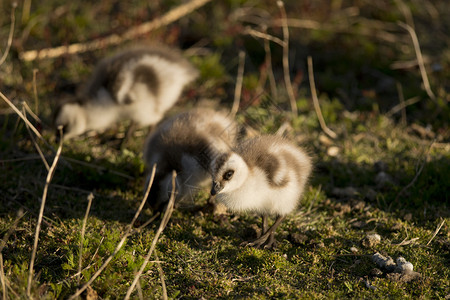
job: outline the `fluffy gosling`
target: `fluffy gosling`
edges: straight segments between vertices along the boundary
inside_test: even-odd
[[[224,154],[214,160],[211,167],[213,179],[211,195],[216,195],[218,201],[223,203],[232,211],[238,212],[253,211],[262,215],[262,228],[260,237],[246,245],[258,247],[263,245],[267,248],[272,247],[275,241],[274,234],[277,228],[286,216],[296,208],[306,184],[312,168],[310,157],[300,148],[281,137],[272,135],[266,135],[253,138],[241,142],[234,150]],[[277,218],[271,227],[267,229],[267,219],[268,215],[275,215]]]
[[[125,50],[100,61],[89,79],[76,96],[63,102],[56,110],[54,114],[54,127],[63,126],[64,139],[69,139],[80,135],[88,131],[103,131],[119,121],[124,120],[129,120],[141,127],[155,124],[162,119],[166,111],[172,107],[178,99],[184,87],[198,77],[198,72],[178,51],[161,46],[143,46]]]
[[[156,162],[156,170],[154,182],[150,191],[149,202],[154,211],[161,209],[167,204],[172,189],[171,178],[172,170],[177,171],[176,186],[177,194],[176,198],[177,202],[195,194],[201,189],[211,186],[210,164],[215,157],[227,152],[234,146],[237,135],[237,126],[235,122],[224,115],[210,109],[195,109],[177,115],[163,122],[156,129],[146,140],[144,150],[144,160],[149,170]],[[149,176],[147,176],[147,185],[149,180]]]

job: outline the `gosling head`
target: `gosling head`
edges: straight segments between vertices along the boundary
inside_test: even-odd
[[[227,193],[231,193],[236,190],[243,186],[249,174],[249,169],[246,163],[241,156],[233,152],[230,154],[228,153],[220,155],[220,156],[213,160],[211,168],[213,181],[211,191],[211,195],[213,196],[217,194]]]
[[[75,102],[67,102],[60,105],[55,112],[54,119],[54,124],[55,128],[62,127],[63,135],[63,139],[67,140],[80,135],[86,131],[86,119],[85,112],[83,108],[79,103]],[[60,135],[57,133],[57,137]]]

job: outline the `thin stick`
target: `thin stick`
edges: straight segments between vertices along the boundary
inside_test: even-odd
[[[48,164],[47,159],[46,161],[45,156],[42,151],[40,147],[37,143],[27,123],[25,122],[26,127],[32,141],[39,155],[45,166],[47,171],[49,171],[50,167]],[[26,119],[26,110],[24,106],[23,108],[23,114],[25,117]]]
[[[50,182],[53,176],[60,156],[62,149],[62,131],[60,127],[61,140],[51,167],[49,169],[45,184],[42,197],[40,210],[39,214],[36,228],[33,248],[30,262],[28,278],[27,289],[26,293],[29,298],[31,298],[31,287],[35,260],[40,230],[46,201],[48,189]]]
[[[284,1],[278,0],[277,4],[280,10],[282,22],[283,36],[283,42],[284,40],[283,49],[282,63],[283,65],[284,77],[286,88],[289,98],[293,115],[298,118],[298,110],[296,101],[291,81],[290,77],[289,60],[289,30],[287,22],[286,11],[285,12]]]
[[[11,17],[11,23],[10,30],[7,43],[7,47],[6,47],[5,51],[0,59],[0,65],[2,65],[6,59],[9,53],[12,43],[14,33],[15,21],[15,10],[17,6],[17,2],[15,0],[12,4]]]
[[[163,231],[167,224],[170,218],[173,211],[174,202],[175,198],[175,191],[176,185],[175,183],[176,173],[177,172],[173,171],[172,176],[172,190],[168,205],[165,212],[164,216],[157,231],[153,240],[150,248],[147,254],[141,267],[135,276],[135,277],[125,296],[125,300],[129,299],[136,285],[136,284],[144,270],[146,266],[149,262],[151,256],[154,250],[159,237]]]
[[[416,103],[420,101],[420,98],[418,97],[413,97],[393,107],[392,109],[385,115],[389,117],[395,114],[400,111],[404,110],[406,107]]]
[[[26,111],[32,116],[34,120],[40,123],[42,123],[42,120],[33,112],[25,100],[24,102],[23,100],[22,104],[24,108],[25,106]]]
[[[78,271],[79,275],[77,279],[78,286],[80,283],[81,276],[82,260],[83,248],[84,238],[87,220],[91,206],[94,196],[92,193],[90,193],[87,198],[88,199],[88,203],[83,221],[81,235],[80,243],[79,258]]]
[[[158,270],[160,277],[162,289],[162,298],[163,300],[167,300],[168,298],[167,294],[167,290],[164,277],[164,272],[161,266],[161,261],[160,263],[159,258],[156,252],[155,253],[155,257],[158,262],[156,263],[157,265]]]
[[[69,300],[77,297],[88,288],[95,279],[100,275],[110,262],[117,254],[133,231],[134,223],[140,214],[143,207],[148,197],[154,179],[156,168],[156,164],[154,164],[151,176],[143,199],[130,224],[128,225],[124,235],[117,245],[113,252],[105,261],[102,265],[92,276],[87,282],[72,295],[69,298]]]
[[[441,224],[437,227],[433,235],[426,245],[428,246],[436,236],[438,234],[445,222],[445,218],[444,220],[442,220]]]
[[[268,33],[258,31],[253,29],[247,26],[243,32],[243,34],[248,34],[254,37],[262,38],[262,39],[274,42],[278,44],[283,47],[285,44],[286,43],[282,40],[274,36],[267,34]]]
[[[33,89],[35,101],[35,110],[37,115],[39,111],[38,101],[37,84],[36,75],[38,71],[38,69],[33,69]]]
[[[393,246],[403,246],[408,245],[420,239],[419,237],[415,237],[417,238],[413,238],[409,240],[408,241],[406,237],[402,242],[401,242],[397,244],[393,244]]]
[[[141,286],[139,280],[136,285],[138,292],[138,296],[140,300],[143,300],[144,299]]]
[[[30,12],[31,8],[31,0],[25,0],[23,5],[22,16],[22,24],[26,24],[26,23],[29,19]]]
[[[3,293],[1,294],[3,295],[2,299],[5,300],[7,299],[6,279],[4,274],[3,261],[3,256],[1,252],[0,253],[0,280]]]
[[[202,6],[211,1],[212,0],[192,0],[184,4],[178,6],[165,14],[159,18],[156,19],[131,28],[121,35],[113,34],[100,39],[89,41],[85,43],[77,43],[69,45],[43,49],[26,51],[20,54],[21,60],[30,61],[37,59],[52,58],[61,56],[67,54],[81,53],[104,48],[113,45],[117,45],[127,40],[134,39],[151,31],[167,25],[181,18]]]
[[[231,117],[234,117],[238,111],[240,102],[242,89],[245,60],[245,52],[240,50],[239,54],[239,58],[238,73],[237,75],[235,88],[233,105],[230,113]]]
[[[37,129],[36,129],[20,111],[1,91],[0,93],[0,97],[17,113],[22,120],[30,126],[30,128],[40,139],[44,140],[44,139]]]
[[[307,59],[308,69],[309,78],[311,93],[315,110],[321,127],[324,132],[333,139],[337,137],[337,134],[333,131],[327,127],[320,108],[319,101],[316,90],[314,78],[313,65],[312,57],[308,55]]]
[[[265,60],[266,67],[268,70],[268,74],[272,98],[276,101],[278,100],[278,96],[275,78],[273,71],[272,61],[271,54],[270,44],[269,40],[265,39],[264,40]],[[265,34],[267,29],[265,26],[264,30]]]
[[[400,10],[403,14],[405,18],[406,23],[412,27],[413,28],[414,28],[414,24],[413,17],[411,11],[407,5],[401,0],[394,0],[394,1],[396,5]]]
[[[398,22],[398,25],[407,30],[411,37],[414,47],[422,78],[424,86],[425,89],[428,95],[432,100],[436,100],[436,98],[434,94],[431,89],[430,85],[426,71],[423,57],[421,51],[419,42],[415,30],[409,25],[402,22]]]

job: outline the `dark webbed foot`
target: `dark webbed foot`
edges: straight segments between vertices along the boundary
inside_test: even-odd
[[[279,216],[272,226],[266,231],[264,230],[267,226],[267,220],[265,216],[263,216],[262,235],[255,240],[251,242],[245,242],[240,245],[245,246],[251,246],[256,248],[260,248],[262,245],[264,249],[269,249],[273,248],[276,244],[276,241],[274,235],[277,228],[281,223],[284,219],[284,216]]]

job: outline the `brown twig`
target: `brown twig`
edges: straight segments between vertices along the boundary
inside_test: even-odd
[[[406,30],[407,30],[411,37],[415,51],[417,59],[425,90],[426,90],[427,94],[432,100],[436,100],[436,98],[434,94],[431,89],[430,85],[426,71],[423,57],[421,51],[419,41],[415,31],[411,26],[402,22],[398,22],[398,25]]]
[[[132,220],[128,226],[122,238],[116,246],[113,252],[104,262],[100,267],[84,285],[80,288],[72,295],[68,299],[73,299],[81,295],[91,284],[103,271],[107,267],[110,262],[117,254],[133,231],[133,227],[135,222],[140,214],[144,205],[145,205],[147,199],[154,179],[156,168],[156,163],[153,167],[152,173],[144,196],[139,207],[136,212]]]
[[[289,29],[287,21],[286,10],[285,12],[284,1],[278,0],[277,3],[281,14],[283,34],[283,42],[284,40],[283,49],[283,54],[282,58],[283,70],[286,89],[288,94],[292,111],[294,117],[298,117],[298,110],[296,101],[290,77],[289,58]]]
[[[103,38],[83,43],[77,43],[69,45],[43,49],[26,51],[20,54],[21,60],[30,61],[37,59],[52,58],[67,54],[81,53],[104,48],[108,46],[117,45],[125,41],[137,38],[151,31],[167,25],[179,19],[211,1],[212,0],[192,0],[171,10],[159,18],[156,19],[131,28],[121,35],[113,34]]]
[[[82,225],[81,235],[80,242],[79,258],[78,271],[79,275],[77,279],[78,286],[80,284],[81,274],[82,262],[82,258],[83,248],[84,238],[87,220],[90,210],[92,202],[94,198],[94,194],[90,193],[87,198],[88,199],[88,203]]]
[[[0,59],[0,65],[2,65],[6,59],[9,53],[12,43],[14,33],[15,21],[15,10],[17,6],[17,2],[15,0],[12,4],[11,17],[11,23],[10,30],[7,43],[7,47],[6,47],[5,51]]]
[[[239,55],[239,60],[238,71],[236,81],[234,96],[234,99],[232,107],[230,114],[233,119],[237,112],[238,111],[240,102],[242,89],[245,60],[245,52],[240,50]]]
[[[150,248],[146,256],[142,265],[141,266],[128,290],[124,299],[129,299],[136,285],[136,284],[144,270],[146,266],[149,262],[151,256],[154,250],[159,237],[165,228],[172,214],[174,205],[176,184],[175,181],[176,177],[176,173],[177,172],[173,171],[172,176],[172,190],[170,198],[163,218],[153,240]]]
[[[333,131],[327,127],[320,108],[319,101],[316,90],[314,78],[313,65],[312,57],[308,55],[307,61],[310,86],[312,98],[315,110],[321,127],[324,132],[333,139],[337,137],[337,134]]]
[[[438,234],[445,222],[445,218],[436,229],[433,235],[426,245],[428,246],[436,236]]]
[[[56,169],[57,164],[61,154],[62,148],[62,129],[60,128],[61,139],[56,155],[50,168],[47,176],[45,184],[41,201],[41,205],[37,223],[35,234],[34,242],[29,268],[28,280],[26,293],[29,298],[31,298],[31,286],[33,274],[35,260],[40,230],[41,225],[45,206],[47,196],[48,188],[53,176]]]

